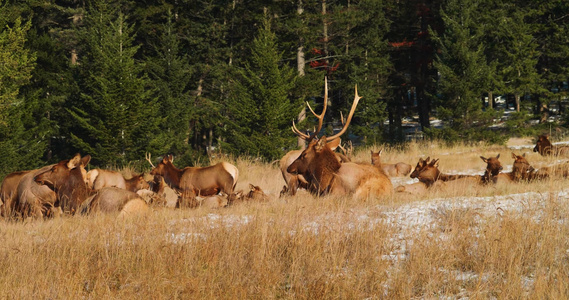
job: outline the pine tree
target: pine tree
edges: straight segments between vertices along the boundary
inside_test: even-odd
[[[140,46],[133,45],[134,38],[132,26],[128,23],[125,15],[107,1],[97,1],[89,8],[85,17],[85,26],[81,35],[85,48],[84,59],[79,61],[78,71],[81,78],[81,94],[68,110],[77,127],[71,134],[73,144],[83,152],[91,154],[95,164],[120,165],[132,160],[140,159],[150,143],[157,128],[157,120],[153,115],[156,110],[156,102],[141,63],[133,59]]]
[[[174,153],[181,156],[190,151],[188,144],[190,121],[198,118],[197,112],[191,109],[195,97],[190,94],[192,83],[188,55],[181,55],[180,38],[176,30],[171,11],[168,11],[168,19],[161,29],[159,38],[153,46],[153,56],[148,58],[148,66],[149,74],[152,84],[157,92],[157,97],[159,105],[159,111],[158,115],[160,131],[159,136],[149,147],[154,153]]]
[[[237,72],[237,78],[233,83],[232,95],[228,100],[228,113],[227,140],[221,146],[237,154],[246,154],[271,159],[280,158],[285,150],[295,146],[295,137],[290,134],[290,123],[296,116],[301,107],[298,101],[292,100],[290,96],[295,84],[296,77],[294,69],[281,63],[282,55],[277,49],[276,36],[271,30],[271,22],[266,16],[256,37],[252,43],[250,58]]]
[[[31,21],[23,23],[21,17],[17,16],[13,21],[7,18],[4,10],[11,7],[0,5],[0,26],[0,153],[0,177],[14,170],[29,168],[36,165],[42,154],[36,152],[37,148],[33,143],[31,139],[27,138],[22,118],[28,113],[25,109],[25,100],[21,93],[21,89],[30,82],[31,76],[36,64],[36,55],[25,46],[27,34],[31,27]]]
[[[447,139],[479,139],[493,136],[488,134],[484,128],[491,124],[493,115],[490,109],[485,114],[482,110],[481,94],[486,91],[488,86],[487,77],[489,67],[485,59],[484,46],[482,42],[483,32],[479,27],[477,19],[479,0],[448,0],[446,4],[441,10],[441,14],[445,29],[443,33],[439,35],[435,32],[431,33],[438,44],[439,50],[435,64],[440,76],[438,83],[438,92],[440,96],[437,110],[439,116],[445,123],[443,134]],[[430,131],[436,134],[437,128]]]

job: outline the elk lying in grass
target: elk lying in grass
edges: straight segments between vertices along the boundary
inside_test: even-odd
[[[104,187],[116,187],[128,190],[134,192],[144,189],[149,189],[149,184],[144,178],[144,174],[135,175],[129,179],[125,179],[122,174],[116,171],[107,170],[99,169],[93,169],[87,173],[87,180],[91,189],[98,190]]]
[[[13,216],[13,212],[15,211],[15,207],[16,203],[15,199],[17,196],[17,189],[20,182],[24,175],[28,174],[31,171],[18,171],[9,174],[5,177],[0,188],[0,216],[5,217],[9,217]]]
[[[96,193],[91,196],[84,202],[79,210],[83,214],[106,213],[118,213],[121,215],[137,214],[146,213],[149,209],[147,203],[136,193],[121,188],[113,187],[105,187],[94,192]]]
[[[85,166],[90,160],[89,154],[83,158],[78,154],[71,159],[62,161],[57,164],[43,167],[43,168],[26,172],[21,177],[18,184],[16,194],[13,200],[13,214],[18,214],[24,218],[31,217],[38,218],[59,215],[64,210],[76,209],[77,201],[82,201],[84,199],[78,199],[78,195],[81,195],[86,190],[85,181]],[[37,176],[46,176],[42,174],[51,173],[64,167],[68,171],[73,170],[76,179],[69,183],[61,181],[57,181],[57,187],[53,181],[46,182],[50,185],[38,184],[36,182]],[[76,189],[73,185],[78,184]]]
[[[525,154],[521,156],[511,153],[515,160],[513,170],[513,177],[515,181],[526,180],[528,181],[546,179],[551,177],[555,178],[564,177],[564,178],[569,176],[569,162],[565,162],[544,167],[540,168],[536,170],[530,165],[525,156]]]
[[[411,172],[412,166],[406,163],[400,162],[393,164],[386,164],[381,162],[381,154],[384,150],[380,150],[377,152],[371,151],[371,164],[382,169],[388,176],[393,177],[407,176]]]
[[[486,158],[482,156],[479,157],[487,164],[485,172],[482,176],[476,175],[449,175],[441,173],[438,169],[438,159],[431,161],[429,156],[425,159],[420,158],[410,178],[418,178],[420,181],[416,183],[400,186],[395,189],[396,192],[404,192],[414,194],[421,194],[427,191],[427,189],[432,187],[438,184],[438,188],[448,189],[449,184],[440,184],[441,182],[450,183],[454,186],[467,185],[472,185],[496,183],[503,174],[501,172],[503,168],[499,160],[499,154],[495,157]]]
[[[308,181],[300,174],[293,174],[287,171],[288,167],[302,154],[303,150],[293,150],[286,153],[280,160],[279,165],[282,174],[286,184],[280,194],[281,196],[286,195],[295,195],[298,188],[308,189]],[[320,115],[316,114],[307,101],[307,105],[312,114],[318,119],[318,125],[312,135],[310,135],[303,133],[298,129],[293,120],[292,130],[296,135],[308,143],[309,143],[315,138],[322,128],[323,122],[327,107],[328,99],[328,93],[327,80],[325,77],[325,91],[322,111]],[[338,139],[330,142],[329,147],[333,150],[340,146],[342,140]],[[347,162],[351,160],[345,155],[334,153],[340,162]]]
[[[238,179],[238,169],[233,165],[226,162],[222,162],[212,166],[204,167],[187,167],[183,169],[176,168],[172,163],[173,156],[169,155],[164,157],[156,167],[153,163],[148,153],[147,160],[153,167],[150,175],[158,175],[162,176],[167,184],[181,194],[178,207],[190,207],[198,205],[195,199],[196,196],[211,196],[222,192],[229,195],[232,195]]]
[[[317,140],[313,139],[308,146],[292,164],[287,168],[287,172],[294,174],[300,174],[309,182],[308,189],[311,193],[318,195],[352,195],[357,199],[366,199],[369,197],[377,197],[391,194],[393,190],[391,182],[385,173],[370,165],[363,165],[350,162],[340,163],[328,143],[337,140],[340,136],[346,132],[354,113],[360,98],[357,92],[357,87],[356,85],[354,100],[346,122],[341,131],[330,137],[324,136]]]
[[[549,135],[540,135],[536,142],[536,146],[533,148],[533,152],[537,152],[544,156],[560,156],[569,157],[569,146],[559,146],[553,145],[549,139]]]

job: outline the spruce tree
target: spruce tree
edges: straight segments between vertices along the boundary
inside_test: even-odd
[[[245,154],[253,156],[260,156],[267,159],[275,159],[280,158],[285,150],[295,147],[295,138],[290,132],[291,121],[295,118],[301,107],[300,103],[290,97],[296,79],[295,70],[289,66],[282,64],[282,53],[279,52],[275,34],[271,30],[270,18],[265,17],[255,39],[253,40],[249,60],[237,72],[236,78],[232,85],[232,92],[227,104],[227,139],[221,146],[236,154]]]
[[[460,139],[481,139],[491,136],[483,129],[491,124],[493,115],[490,109],[485,114],[482,110],[482,103],[480,99],[483,92],[487,90],[487,76],[489,69],[484,53],[484,45],[481,41],[483,35],[476,17],[479,11],[479,0],[449,0],[441,11],[442,18],[445,30],[442,34],[431,32],[438,45],[439,51],[434,64],[440,75],[438,82],[438,91],[439,95],[437,112],[439,117],[445,122],[444,130],[432,129],[432,133],[442,132],[443,137],[451,140]]]
[[[36,55],[25,46],[28,31],[31,27],[31,21],[23,23],[21,17],[17,16],[14,20],[9,20],[4,13],[5,8],[9,10],[9,6],[0,6],[0,19],[0,153],[0,176],[19,169],[26,169],[36,165],[42,155],[33,150],[38,149],[32,140],[26,134],[22,117],[27,115],[25,100],[21,93],[21,89],[30,82],[31,76],[36,64]]]
[[[76,125],[76,130],[71,133],[72,143],[83,152],[92,154],[94,164],[121,165],[129,161],[142,158],[157,128],[157,120],[154,116],[156,104],[148,78],[143,69],[144,65],[133,58],[140,47],[133,44],[134,39],[133,28],[128,22],[126,16],[108,1],[97,1],[86,11],[85,24],[81,36],[85,52],[77,67],[81,80],[80,85],[81,93],[68,111]]]

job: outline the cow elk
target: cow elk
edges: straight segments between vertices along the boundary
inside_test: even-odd
[[[303,150],[299,157],[287,168],[287,172],[302,175],[308,183],[308,190],[312,193],[318,195],[352,195],[356,199],[367,199],[371,197],[377,197],[391,194],[393,190],[391,182],[385,173],[370,165],[365,165],[349,162],[341,163],[331,148],[329,143],[338,141],[339,137],[346,132],[351,121],[360,98],[357,92],[357,87],[356,85],[354,100],[347,119],[341,131],[334,135],[329,137],[323,136],[319,139],[314,139],[314,135],[307,148]],[[296,129],[296,134],[303,137],[302,133]]]
[[[91,189],[98,190],[104,187],[116,187],[128,190],[134,192],[144,189],[149,189],[150,187],[148,183],[144,178],[144,174],[134,175],[129,179],[125,179],[122,174],[116,171],[107,170],[99,169],[93,169],[87,173],[87,180]]]
[[[569,157],[569,146],[559,146],[553,145],[549,139],[549,135],[540,135],[536,141],[536,145],[533,149],[533,152],[537,152],[543,156],[560,156]]]
[[[1,200],[0,209],[0,216],[7,218],[12,217],[16,207],[16,203],[15,199],[17,196],[17,189],[20,182],[24,175],[28,174],[31,171],[18,171],[9,174],[5,177],[0,188],[0,202]]]
[[[403,177],[408,175],[411,172],[412,166],[406,163],[400,162],[393,164],[386,164],[381,162],[381,155],[384,150],[380,150],[377,152],[371,151],[371,164],[382,169],[388,176],[393,177]]]
[[[207,167],[187,167],[183,169],[179,169],[172,164],[173,157],[170,155],[164,157],[156,167],[152,162],[149,153],[146,158],[153,168],[150,173],[152,175],[158,175],[162,176],[167,184],[181,194],[178,207],[194,207],[198,205],[196,201],[195,197],[200,196],[211,196],[222,192],[228,195],[232,195],[234,191],[238,178],[238,169],[233,165],[227,162],[223,162]]]

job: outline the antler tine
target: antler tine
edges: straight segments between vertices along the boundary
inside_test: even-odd
[[[328,90],[327,77],[325,77],[325,89],[324,98],[323,109],[320,115],[316,114],[314,110],[313,110],[308,102],[306,102],[307,105],[312,114],[318,119],[318,126],[317,128],[311,136],[307,135],[301,132],[297,129],[293,119],[293,132],[298,135],[303,139],[309,141],[310,141],[315,138],[322,128],[325,114],[326,113],[328,98]]]
[[[355,86],[355,94],[353,103],[350,111],[346,121],[341,131],[334,135],[326,138],[326,141],[330,141],[334,140],[338,138],[347,131],[347,129],[351,121],[358,103],[361,98],[358,94],[357,89],[357,83]]]
[[[146,159],[150,164],[154,169],[155,167],[151,160],[151,154],[148,152],[146,152]]]
[[[293,132],[294,133],[300,137],[305,140],[307,140],[311,137],[308,135],[303,133],[299,130],[298,129],[295,124],[294,119],[293,122],[293,126],[291,127]]]

